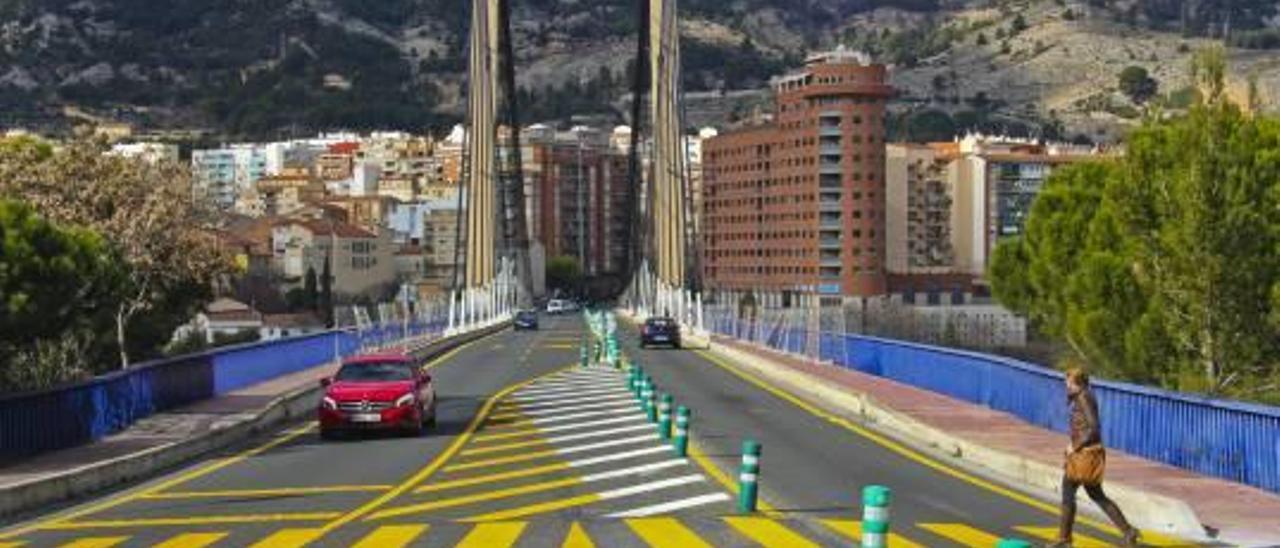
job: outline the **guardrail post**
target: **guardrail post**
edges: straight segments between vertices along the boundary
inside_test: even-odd
[[[690,418],[690,410],[686,407],[682,405],[677,408],[675,423],[675,434],[673,446],[677,457],[683,458],[687,457],[688,439],[688,430]]]
[[[743,442],[741,466],[739,475],[738,512],[743,513],[751,513],[756,511],[758,495],[758,486],[759,464],[762,447],[758,442],[749,439]]]
[[[659,405],[658,414],[658,430],[660,439],[668,441],[671,437],[671,428],[672,426],[671,413],[673,402],[673,396],[670,394],[663,394]]]
[[[1004,539],[1000,539],[996,544],[996,548],[1032,548],[1033,544],[1025,540],[1013,538],[1008,538]]]
[[[885,548],[890,526],[890,514],[891,490],[887,487],[876,485],[865,486],[862,493],[863,509],[862,532],[861,547],[866,548]]]

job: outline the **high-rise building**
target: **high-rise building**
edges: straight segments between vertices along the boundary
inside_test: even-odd
[[[1061,165],[1097,157],[1091,148],[1067,144],[1046,144],[1026,139],[969,135],[950,143],[896,144],[886,146],[887,251],[888,292],[901,295],[904,301],[919,304],[956,304],[967,301],[973,292],[984,292],[983,279],[993,250],[1000,239],[1021,234],[1032,204],[1051,171]]]
[[[624,223],[627,194],[628,161],[626,151],[610,145],[610,136],[597,129],[579,126],[563,133],[545,126],[535,125],[525,129],[522,134],[524,172],[526,183],[527,216],[531,238],[544,246],[549,257],[564,255],[576,257],[588,275],[617,273],[622,266],[628,244]]]
[[[885,292],[884,121],[886,104],[891,95],[884,65],[872,63],[867,55],[842,49],[810,56],[802,70],[774,79],[775,107],[770,121],[732,130],[703,142],[703,273],[707,288],[730,298],[750,291],[769,304],[789,304],[799,297],[868,297]]]
[[[193,175],[196,195],[207,200],[218,208],[231,209],[238,196],[267,173],[267,155],[264,147],[252,144],[237,144],[226,148],[192,151]]]

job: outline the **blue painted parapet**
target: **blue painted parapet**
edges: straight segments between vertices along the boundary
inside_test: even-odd
[[[1280,493],[1280,408],[1204,397],[1124,383],[1099,380],[1093,382],[1103,418],[1104,440],[1108,446],[1155,461]],[[1065,433],[1067,416],[1062,374],[1050,368],[1011,358],[894,340],[840,333],[820,333],[818,344],[821,360],[1014,415],[1030,423]],[[707,322],[718,334],[767,345],[779,351],[799,353],[804,350],[805,331],[759,328],[752,322],[721,316]]]

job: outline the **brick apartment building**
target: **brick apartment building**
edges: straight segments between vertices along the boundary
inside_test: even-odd
[[[526,205],[531,238],[544,246],[548,258],[563,255],[578,257],[585,273],[592,276],[618,273],[622,267],[627,247],[625,227],[622,223],[626,207],[628,164],[626,150],[613,146],[609,135],[601,130],[579,126],[569,131],[557,131],[547,126],[533,125],[522,131]]]
[[[767,305],[789,305],[803,297],[820,296],[826,301],[880,295],[886,291],[884,162],[885,108],[893,90],[886,84],[886,68],[862,54],[842,49],[810,56],[802,70],[774,79],[775,107],[771,121],[742,127],[706,140],[703,145],[703,271],[706,287],[727,303],[752,291]]]

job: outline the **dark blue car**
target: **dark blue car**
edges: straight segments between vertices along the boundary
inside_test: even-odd
[[[520,310],[516,315],[513,323],[515,330],[537,330],[539,326],[538,316],[536,312],[531,310]]]

